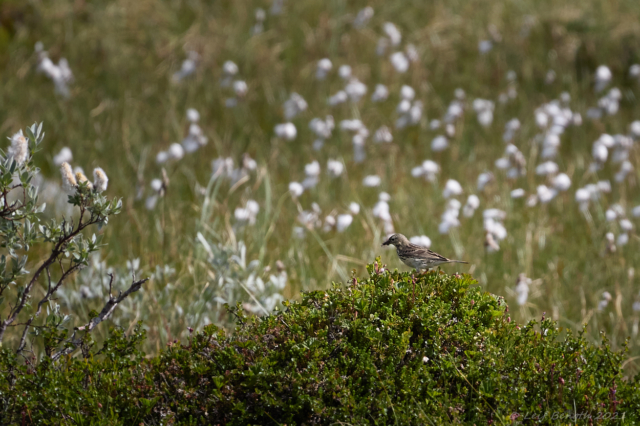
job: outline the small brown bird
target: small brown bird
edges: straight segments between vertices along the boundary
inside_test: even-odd
[[[387,241],[382,244],[383,246],[387,245],[391,245],[395,246],[398,256],[403,263],[418,270],[427,270],[442,264],[449,263],[462,263],[467,264],[468,262],[464,261],[448,259],[426,248],[411,243],[404,235],[396,233],[390,236]]]

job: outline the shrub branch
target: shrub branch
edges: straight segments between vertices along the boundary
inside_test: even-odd
[[[114,297],[111,292],[113,279],[113,274],[110,274],[109,293],[109,298],[99,314],[90,320],[86,325],[75,328],[73,334],[65,344],[66,347],[56,353],[51,357],[53,361],[59,360],[59,358],[72,352],[80,346],[83,342],[82,338],[76,336],[78,332],[83,331],[89,333],[99,324],[110,316],[117,306],[117,305],[131,294],[138,291],[149,278],[145,278],[137,281],[134,274],[132,284],[125,292],[119,292],[118,296]]]

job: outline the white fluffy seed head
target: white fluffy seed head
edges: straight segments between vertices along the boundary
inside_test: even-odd
[[[389,94],[388,88],[384,85],[380,84],[377,84],[374,92],[371,99],[374,102],[378,102],[386,100],[388,98]]]
[[[85,182],[86,182],[89,189],[92,189],[93,187],[92,183],[90,182],[84,174],[83,172],[79,171],[77,171],[75,177],[76,180],[78,184]]]
[[[351,77],[352,73],[352,68],[348,65],[343,65],[339,67],[338,72],[339,75],[342,79],[347,80]]]
[[[54,165],[59,166],[64,162],[68,162],[72,160],[73,159],[73,155],[71,149],[67,147],[63,147],[58,154],[53,157]]]
[[[8,148],[7,153],[9,157],[14,159],[18,165],[22,165],[26,160],[28,156],[28,144],[27,140],[24,136],[21,131],[12,136],[11,141],[11,146]]]
[[[445,150],[449,145],[446,137],[442,135],[438,135],[433,139],[431,143],[431,147],[432,151],[437,152],[439,152]]]
[[[392,64],[396,71],[400,73],[404,73],[408,70],[409,66],[409,61],[403,52],[399,51],[394,53],[390,56],[390,60]]]
[[[251,199],[247,201],[246,205],[246,209],[254,216],[258,214],[260,209],[259,203]]]
[[[186,114],[188,121],[192,122],[198,122],[200,118],[200,114],[199,113],[196,109],[192,108],[188,108]]]
[[[414,236],[410,238],[410,243],[415,244],[426,248],[430,248],[431,244],[431,241],[429,237],[424,235],[420,235],[418,236]]]
[[[290,141],[295,139],[297,135],[297,130],[294,124],[290,122],[287,123],[279,124],[274,127],[274,132],[277,137]]]
[[[304,191],[304,188],[300,183],[296,182],[291,182],[289,185],[289,190],[291,194],[293,197],[297,197],[301,196]]]
[[[524,197],[525,193],[525,190],[521,188],[519,188],[511,191],[510,195],[512,196],[510,197],[515,199]]]
[[[637,121],[632,122],[629,127],[630,132],[634,138],[640,138],[640,120],[635,120]]]
[[[337,177],[341,175],[344,169],[344,166],[342,162],[337,160],[329,159],[327,165],[327,170],[331,177]]]
[[[480,204],[480,201],[478,196],[474,194],[470,194],[468,198],[466,203],[470,208],[474,209],[474,210],[478,208]]]
[[[445,187],[443,191],[443,196],[444,198],[448,198],[452,195],[459,195],[463,193],[462,187],[458,181],[451,179],[450,179],[446,182]]]
[[[415,95],[415,91],[412,87],[407,85],[403,85],[401,88],[400,93],[402,99],[405,99],[410,101],[414,99]]]
[[[224,73],[231,76],[237,74],[238,72],[238,67],[234,62],[230,61],[226,61],[223,65],[223,69]]]
[[[597,68],[595,77],[596,81],[601,82],[609,82],[612,78],[612,73],[610,69],[606,66],[602,65]]]
[[[477,185],[478,191],[483,191],[483,190],[487,184],[493,180],[494,178],[493,174],[491,172],[487,171],[488,172],[484,172],[479,175],[477,181]]]
[[[327,58],[322,58],[324,59],[319,60],[317,64],[317,70],[316,75],[318,79],[324,79],[329,71],[331,71],[333,65],[332,64],[331,60]]]
[[[380,185],[381,183],[381,179],[379,176],[375,175],[367,175],[363,180],[363,185],[366,187],[376,187]]]
[[[172,143],[169,148],[167,152],[169,158],[175,160],[180,160],[184,155],[184,149],[180,144],[176,143]]]
[[[348,228],[352,223],[353,222],[353,218],[351,214],[342,214],[337,216],[337,225],[336,227],[338,232],[342,232]]]
[[[156,178],[157,179],[153,179],[150,183],[150,187],[156,192],[159,192],[162,188],[163,185],[161,180]]]
[[[563,173],[561,173],[553,178],[553,186],[556,190],[561,191],[566,191],[570,188],[571,184],[571,181],[567,174]]]
[[[108,183],[108,178],[106,174],[102,168],[99,167],[94,169],[93,173],[94,179],[93,185],[95,191],[99,193],[103,192],[107,189]]]
[[[62,185],[64,190],[69,193],[73,193],[77,186],[77,182],[71,167],[67,162],[63,162],[60,168],[62,180]]]
[[[245,96],[247,96],[246,95],[248,91],[248,86],[246,82],[242,80],[237,80],[233,82],[233,89],[236,95],[237,96],[241,98]]]
[[[314,162],[305,165],[305,173],[307,176],[311,176],[315,177],[319,176],[319,175],[321,171],[318,161],[312,161]]]

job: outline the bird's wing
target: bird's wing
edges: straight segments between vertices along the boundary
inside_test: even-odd
[[[440,261],[444,262],[449,260],[451,260],[447,258],[426,248],[410,243],[406,248],[406,253],[411,255],[413,257],[419,257],[431,259],[435,261]]]

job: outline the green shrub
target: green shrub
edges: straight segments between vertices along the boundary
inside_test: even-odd
[[[144,336],[139,327],[129,337],[116,330],[101,350],[83,359],[68,357],[55,366],[49,361],[24,365],[6,350],[1,357],[3,423],[60,424],[63,418],[74,424],[333,424],[340,422],[352,424],[558,424],[560,416],[572,415],[564,423],[599,424],[637,424],[640,411],[638,380],[624,380],[621,366],[626,354],[611,351],[605,339],[599,347],[589,344],[582,335],[564,334],[549,318],[519,326],[510,320],[508,308],[503,299],[481,291],[470,277],[433,272],[421,275],[383,270],[378,262],[369,266],[370,279],[353,279],[345,286],[335,284],[331,290],[305,293],[300,302],[284,302],[285,309],[263,318],[245,316],[239,306],[230,310],[238,319],[237,331],[230,335],[212,325],[193,335],[185,345],[175,342],[156,358],[146,359],[136,348]]]

